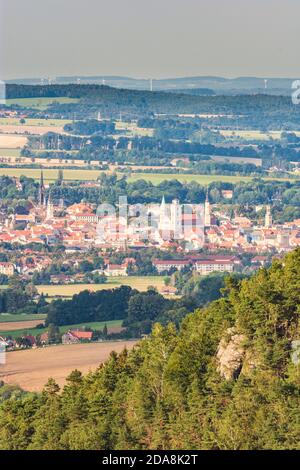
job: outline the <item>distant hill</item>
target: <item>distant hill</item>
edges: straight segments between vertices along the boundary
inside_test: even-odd
[[[201,76],[174,78],[158,79],[153,79],[151,84],[151,79],[144,79],[119,76],[63,76],[50,79],[50,83],[63,84],[73,83],[82,84],[100,84],[114,87],[141,90],[150,90],[152,85],[153,90],[174,90],[178,91],[189,90],[189,94],[200,94],[197,89],[206,89],[213,90],[219,94],[259,93],[263,92],[270,94],[290,94],[291,90],[291,85],[294,80],[293,78],[281,78],[247,77],[228,78],[213,76]],[[26,79],[10,80],[6,83],[14,83],[35,85],[40,84],[49,84],[49,79],[33,78]]]
[[[224,95],[205,94],[197,89],[194,94],[190,94],[187,90],[155,91],[114,88],[107,86],[92,84],[88,85],[80,84],[32,85],[8,84],[6,88],[7,94],[7,99],[34,98],[52,98],[65,97],[81,99],[78,103],[66,104],[53,103],[46,112],[69,118],[75,114],[82,119],[92,116],[99,112],[108,117],[116,116],[120,113],[127,113],[131,118],[153,114],[216,114],[245,115],[250,116],[246,125],[258,125],[258,118],[266,126],[281,127],[283,121],[289,124],[290,129],[299,124],[300,108],[296,106],[291,113],[291,96],[278,96],[259,93],[240,93],[239,97],[232,94]]]

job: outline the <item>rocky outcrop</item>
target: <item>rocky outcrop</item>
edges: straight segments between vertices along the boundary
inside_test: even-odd
[[[246,337],[242,334],[238,334],[234,328],[229,328],[226,333],[226,337],[221,340],[217,352],[217,363],[218,361],[217,369],[221,376],[227,380],[231,380],[236,379],[239,375],[242,369],[243,365],[243,360],[245,356],[245,347]]]

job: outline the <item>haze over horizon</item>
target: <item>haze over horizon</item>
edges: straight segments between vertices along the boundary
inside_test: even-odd
[[[295,56],[299,33],[300,4],[295,0],[251,0],[208,0],[168,0],[147,2],[143,0],[113,0],[109,3],[102,0],[42,0],[0,0],[0,78],[5,79],[64,76],[105,76],[110,75],[140,78],[168,78],[202,76],[241,77],[296,78],[300,76],[300,65]]]

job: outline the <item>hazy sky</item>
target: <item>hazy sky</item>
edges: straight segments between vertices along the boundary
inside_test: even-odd
[[[123,75],[139,77],[162,77],[203,75],[242,76],[263,76],[300,77],[300,58],[298,53],[300,44],[300,0],[62,0],[0,0],[0,78],[8,78],[71,75]]]

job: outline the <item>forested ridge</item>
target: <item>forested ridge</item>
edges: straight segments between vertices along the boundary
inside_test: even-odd
[[[299,320],[300,290],[300,248],[280,261],[276,259],[269,270],[262,269],[249,279],[229,279],[225,288],[224,297],[189,315],[183,320],[179,333],[172,323],[165,327],[156,324],[150,337],[140,342],[131,353],[125,351],[118,356],[112,352],[109,360],[96,371],[84,377],[77,370],[71,374],[63,391],[50,379],[42,394],[25,394],[21,397],[15,393],[0,405],[0,449],[246,449],[300,449],[300,373],[296,343],[300,338]]]
[[[223,113],[252,114],[257,120],[260,113],[265,117],[265,113],[277,115],[279,112],[288,114],[287,122],[294,119],[299,120],[299,111],[297,107],[293,107],[289,96],[278,96],[255,94],[231,96],[203,95],[191,95],[180,92],[135,90],[114,88],[106,85],[86,84],[74,84],[30,85],[12,84],[8,83],[6,87],[6,99],[33,98],[59,98],[64,97],[80,99],[91,107],[95,105],[104,107],[118,107],[122,109],[135,109],[141,116],[145,117],[145,111],[154,112],[167,112],[171,113],[184,112],[210,112]],[[71,109],[76,109],[80,105],[73,104]]]

